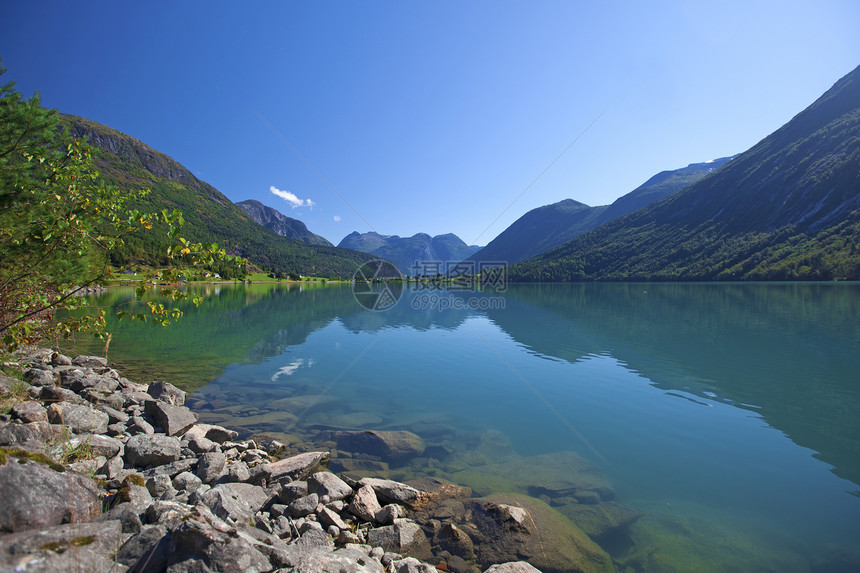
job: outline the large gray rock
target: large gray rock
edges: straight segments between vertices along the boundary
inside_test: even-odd
[[[385,573],[381,564],[358,549],[346,548],[334,549],[333,543],[327,534],[321,530],[315,529],[309,529],[294,543],[288,546],[286,552],[286,563],[282,565],[285,569],[303,573],[328,573],[332,572],[353,573]]]
[[[288,512],[290,516],[298,518],[306,516],[314,512],[319,502],[318,494],[310,494],[306,496],[295,500],[288,505]]]
[[[201,499],[203,503],[211,509],[214,514],[222,519],[231,519],[235,522],[246,522],[268,501],[269,496],[263,488],[255,485],[242,483],[230,483],[219,485],[204,493]]]
[[[238,432],[221,427],[216,425],[199,423],[190,428],[186,434],[186,437],[197,436],[210,440],[219,444],[229,441],[235,440],[238,436]]]
[[[514,561],[501,564],[492,565],[483,573],[541,573],[541,571],[526,562],[520,561]]]
[[[122,441],[111,437],[100,434],[81,434],[70,437],[66,446],[72,448],[78,448],[86,450],[93,456],[103,456],[106,458],[111,458],[123,454],[124,448]]]
[[[23,371],[23,378],[30,384],[34,386],[50,386],[54,385],[55,381],[54,375],[52,371],[36,368],[30,368]]]
[[[187,432],[196,422],[199,416],[184,406],[179,406],[157,401],[151,401],[145,403],[145,411],[151,416],[157,425],[164,429],[165,433],[170,436],[180,436]]]
[[[357,432],[339,432],[334,435],[339,449],[347,451],[375,456],[388,461],[398,461],[420,455],[424,452],[425,445],[421,437],[409,431],[374,431],[369,430]]]
[[[67,427],[76,433],[88,433],[103,434],[107,432],[107,427],[109,423],[109,416],[106,414],[95,409],[88,405],[81,405],[68,402],[58,402],[51,404],[48,408],[48,420],[54,424],[61,424]]]
[[[265,481],[270,485],[276,482],[301,480],[307,477],[325,461],[329,458],[329,452],[307,452],[272,463],[257,465],[252,473],[252,481],[258,482]]]
[[[428,564],[423,563],[412,557],[407,557],[407,558],[395,560],[391,564],[391,569],[396,573],[437,573],[436,568]]]
[[[170,405],[181,406],[185,405],[186,393],[175,386],[166,382],[158,381],[150,384],[148,390],[148,394],[157,400],[161,401]]]
[[[376,517],[382,508],[371,485],[362,485],[356,492],[348,507],[349,512],[366,522],[376,522]]]
[[[120,548],[116,555],[116,561],[121,564],[130,567],[130,571],[161,571],[166,567],[170,542],[167,532],[167,528],[162,525],[153,525],[141,529],[139,533],[131,536]]]
[[[70,390],[56,386],[45,386],[41,388],[38,397],[39,399],[46,403],[61,402],[67,402],[75,404],[84,405],[88,402]]]
[[[210,483],[216,479],[224,473],[227,461],[226,454],[219,452],[209,452],[201,455],[198,459],[198,465],[196,473],[203,483]]]
[[[162,465],[179,460],[181,453],[180,439],[160,434],[147,435],[143,433],[132,437],[126,442],[124,459],[133,466],[141,467]]]
[[[247,540],[233,536],[219,524],[211,523],[203,519],[192,518],[185,521],[172,531],[170,541],[168,567],[169,571],[208,571],[228,573],[252,573],[270,571],[274,568],[267,558],[252,546]],[[206,569],[201,568],[199,564],[194,564],[193,560],[200,560]]]
[[[120,521],[113,520],[84,523],[76,523],[57,525],[52,527],[35,529],[9,534],[0,538],[0,553],[7,553],[17,555],[36,553],[47,548],[58,553],[73,548],[84,546],[106,555],[110,554],[121,544],[122,530]]]
[[[395,503],[413,507],[421,502],[424,496],[423,492],[405,484],[391,480],[372,478],[362,478],[359,482],[360,486],[369,485],[374,491],[379,501],[386,503]]]
[[[94,370],[107,368],[108,363],[106,358],[95,356],[80,355],[72,359],[72,364],[78,366],[90,368]]]
[[[25,423],[41,421],[48,421],[46,409],[38,402],[29,401],[17,404],[12,408],[11,413],[13,417]]]
[[[19,459],[7,454],[5,464],[0,467],[0,532],[13,532],[36,528],[43,528],[66,523],[88,522],[101,513],[100,489],[94,480],[74,472],[58,472],[41,463]]]
[[[318,494],[322,498],[328,495],[328,501],[334,501],[344,499],[353,493],[352,489],[347,483],[331,472],[318,472],[311,475],[307,481],[309,492]]]
[[[62,425],[53,425],[43,421],[24,424],[14,424],[0,425],[0,446],[12,446],[36,452],[43,452],[49,450],[51,446],[59,444],[65,440],[67,432]]]
[[[429,559],[432,555],[429,540],[419,525],[413,522],[404,520],[393,525],[371,529],[367,534],[367,541],[369,545],[381,547],[386,551],[398,553],[405,556],[414,557],[421,560]]]

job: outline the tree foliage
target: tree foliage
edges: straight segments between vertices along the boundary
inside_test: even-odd
[[[164,262],[172,266],[146,274],[138,284],[138,294],[142,295],[160,281],[173,279],[184,265],[240,264],[238,257],[229,257],[215,244],[192,243],[179,236],[184,219],[178,210],[144,211],[130,208],[128,204],[146,197],[148,190],[131,191],[108,185],[94,167],[93,149],[83,140],[77,139],[58,127],[57,113],[42,107],[37,93],[27,101],[18,93],[11,82],[0,87],[0,337],[7,348],[33,343],[47,336],[67,335],[77,331],[85,331],[106,338],[104,312],[88,313],[57,319],[57,310],[69,311],[86,304],[84,294],[88,288],[106,279],[116,270],[111,264],[111,255],[123,247],[130,238],[159,226],[165,234]],[[165,325],[181,316],[181,311],[158,304],[150,306],[148,313],[138,313],[130,317]],[[163,293],[173,301],[187,296],[180,289],[168,289]]]

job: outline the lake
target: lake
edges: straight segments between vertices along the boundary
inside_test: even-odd
[[[431,474],[472,488],[476,496],[508,490],[540,496],[567,515],[575,515],[576,501],[542,485],[561,481],[574,459],[597,464],[612,487],[617,505],[641,515],[623,535],[600,539],[621,570],[644,571],[850,571],[860,560],[860,284],[558,284],[508,285],[505,292],[459,292],[405,289],[396,305],[383,312],[363,309],[348,286],[248,285],[199,287],[210,295],[200,308],[188,307],[182,321],[166,329],[127,323],[117,324],[108,355],[128,377],[143,382],[161,378],[194,391],[188,401],[204,421],[231,426],[246,436],[267,432],[300,448],[331,447],[332,430],[407,430],[421,437],[428,448],[422,456],[399,463],[367,465],[397,480]],[[131,289],[116,288],[99,299],[99,305],[136,305]],[[333,453],[333,469],[357,469],[356,460]],[[79,340],[74,350],[100,353],[100,348]]]

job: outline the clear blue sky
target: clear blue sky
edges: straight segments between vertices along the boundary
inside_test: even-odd
[[[490,1],[292,2],[53,2],[3,0],[0,4],[0,56],[24,95],[40,91],[46,106],[101,122],[131,135],[173,157],[235,201],[254,198],[300,220],[336,244],[349,232],[374,230],[383,234],[456,233],[468,243],[485,244],[529,209],[570,197],[591,205],[609,204],[659,171],[742,152],[789,120],[860,63],[860,2],[854,0],[679,2]],[[312,169],[284,141],[295,147]]]

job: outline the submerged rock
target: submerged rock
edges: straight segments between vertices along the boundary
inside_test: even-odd
[[[365,454],[378,457],[387,461],[400,461],[421,455],[424,451],[425,445],[421,437],[411,432],[405,431],[376,431],[369,430],[357,432],[337,432],[334,436],[338,448],[355,453]]]
[[[583,532],[558,512],[540,500],[517,494],[496,494],[472,501],[472,535],[478,562],[485,565],[525,560],[543,572],[576,572],[585,573],[608,572],[615,570],[610,556]]]

